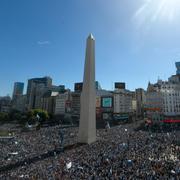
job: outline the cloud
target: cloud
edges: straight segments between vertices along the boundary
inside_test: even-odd
[[[50,41],[38,41],[37,44],[40,45],[49,45],[50,43]]]

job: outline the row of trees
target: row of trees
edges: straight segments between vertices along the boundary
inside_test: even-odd
[[[13,110],[9,113],[0,112],[0,122],[9,122],[16,121],[20,123],[25,123],[29,121],[31,122],[35,120],[37,116],[37,113],[40,118],[40,121],[43,122],[44,122],[50,118],[50,117],[47,111],[45,111],[41,109],[34,109],[32,110],[27,112],[23,112],[23,113],[16,110]]]

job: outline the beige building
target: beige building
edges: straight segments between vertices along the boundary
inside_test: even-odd
[[[135,113],[137,110],[137,101],[138,100],[134,99],[132,101],[132,111]]]
[[[56,99],[59,94],[59,92],[47,91],[43,96],[41,99],[41,107],[42,109],[47,111],[48,113],[53,114],[55,113],[56,101]]]
[[[67,112],[71,112],[71,93],[72,92],[68,91],[67,92],[60,94],[57,96],[56,101],[55,114],[58,115],[62,115],[66,113]]]

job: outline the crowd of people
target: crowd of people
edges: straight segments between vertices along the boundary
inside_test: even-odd
[[[18,162],[28,158],[32,158],[36,156],[39,156],[50,151],[52,151],[60,146],[60,143],[61,139],[59,133],[61,129],[60,126],[54,126],[56,127],[51,127],[43,128],[38,131],[36,131],[22,132],[17,130],[16,133],[11,134],[13,138],[0,138],[0,168],[4,166]],[[65,145],[74,143],[74,140],[71,132],[70,134],[66,133],[66,131],[68,129],[63,129],[65,138],[66,138]],[[71,130],[75,132],[77,131],[75,130]]]
[[[145,179],[149,180],[158,179],[176,179],[180,178],[180,145],[177,143],[180,139],[180,131],[163,132],[165,131],[158,132],[144,131],[140,130],[136,131],[134,130],[137,124],[127,124],[109,128],[97,130],[97,141],[89,145],[76,146],[77,142],[77,138],[78,128],[67,128],[63,130],[63,137],[64,147],[74,144],[73,148],[67,149],[57,155],[54,151],[53,155],[41,160],[40,159],[32,163],[28,163],[28,162],[21,166],[0,172],[0,179],[6,179],[7,177],[17,179],[62,179],[66,180],[71,179],[87,179],[91,180],[106,179],[118,179],[122,180],[131,179]],[[40,156],[44,153],[58,148],[62,140],[59,132],[61,128],[59,125],[54,127],[43,128],[38,131],[19,133],[21,132],[15,133],[14,138],[8,141],[4,141],[0,142],[0,168],[17,162],[27,158],[32,158],[37,155]],[[9,155],[13,152],[17,152],[17,154]]]

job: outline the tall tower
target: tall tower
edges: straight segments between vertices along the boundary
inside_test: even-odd
[[[20,82],[15,82],[14,84],[13,97],[12,97],[14,101],[18,96],[19,96],[23,95],[24,85],[24,83]]]
[[[95,100],[96,96],[95,83],[95,40],[92,34],[90,34],[87,39],[86,50],[85,65],[84,69],[83,88],[81,96],[81,103],[80,118],[80,122],[78,138],[79,143],[85,143],[90,144],[96,141],[96,109]]]
[[[40,108],[39,104],[40,104],[41,95],[42,95],[47,88],[51,88],[52,86],[52,79],[49,77],[43,77],[41,78],[36,78],[30,79],[28,80],[27,93],[27,105],[28,109]]]

